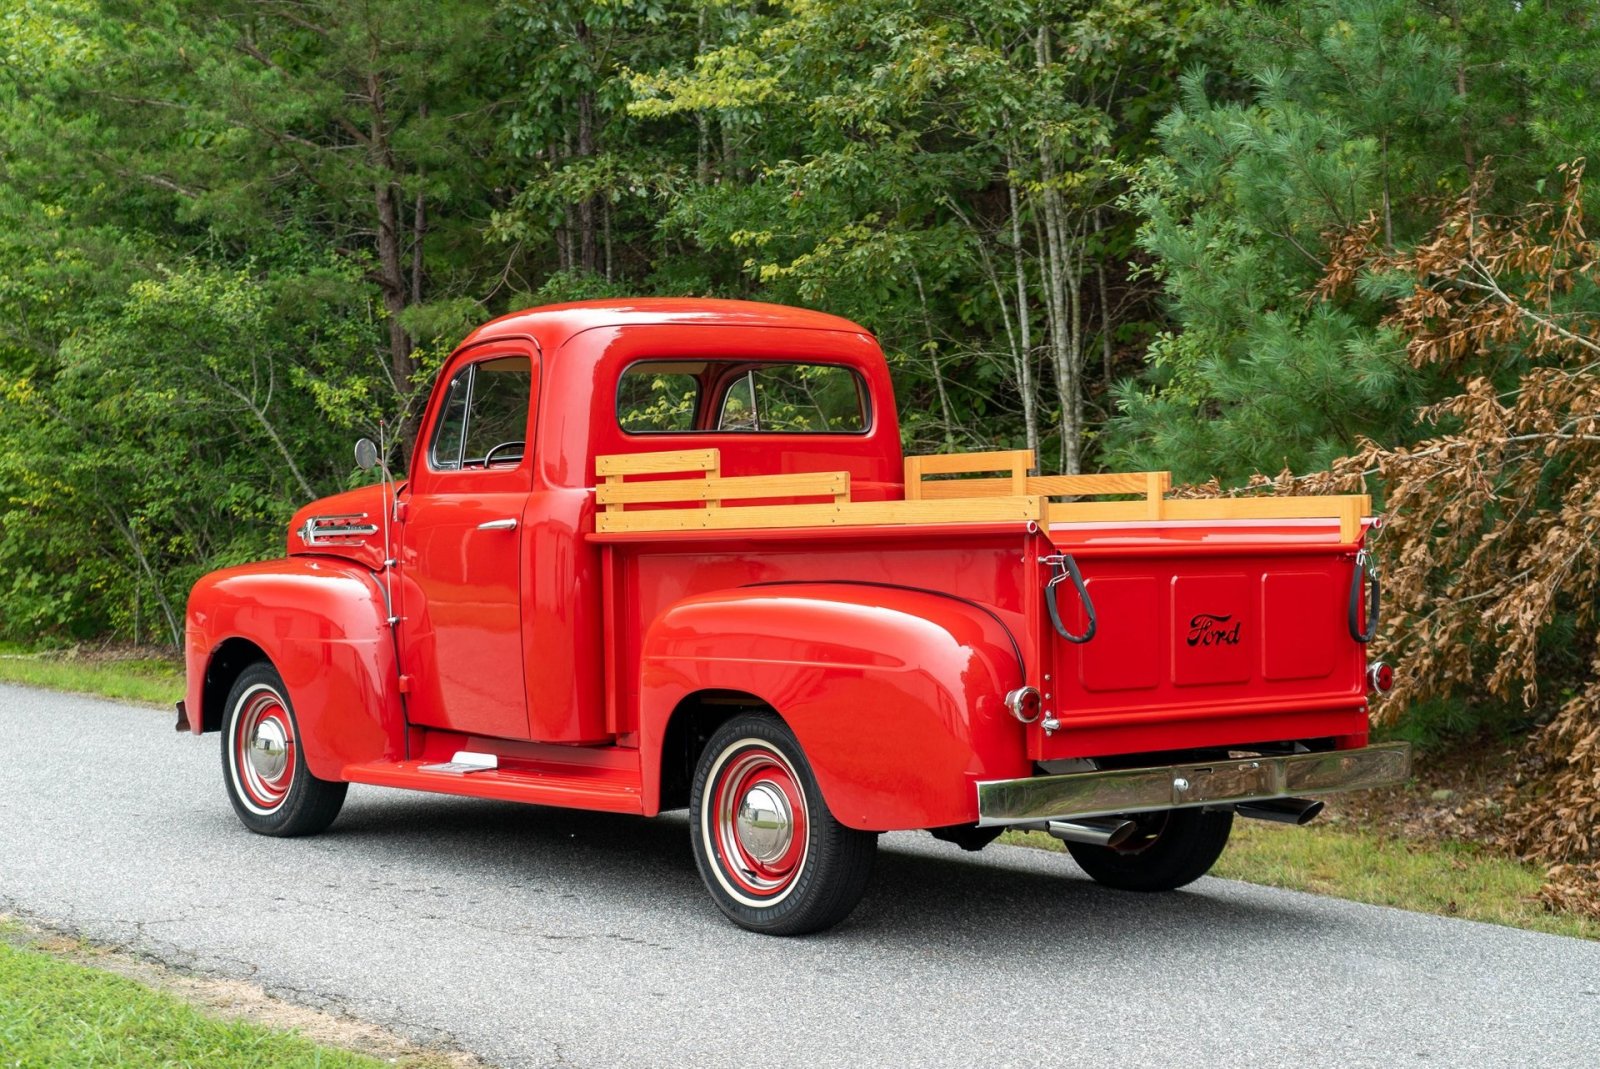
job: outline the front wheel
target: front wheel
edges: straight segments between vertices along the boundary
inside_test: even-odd
[[[247,667],[238,677],[227,699],[221,743],[224,780],[232,806],[244,826],[260,834],[284,837],[314,834],[327,828],[338,815],[349,785],[315,778],[307,769],[301,749],[297,721],[281,676],[269,662],[258,662]]]
[[[1096,882],[1122,890],[1150,892],[1167,891],[1189,884],[1210,870],[1226,846],[1232,828],[1232,810],[1206,810],[1190,808],[1140,814],[1133,817],[1139,830],[1116,848],[1069,842],[1066,847],[1075,861]]]
[[[694,855],[700,874],[720,910],[740,927],[771,935],[798,935],[830,928],[850,913],[865,892],[876,851],[876,834],[844,827],[828,811],[800,746],[788,727],[774,715],[748,714],[736,717],[716,730],[700,757],[691,789],[690,812]]]

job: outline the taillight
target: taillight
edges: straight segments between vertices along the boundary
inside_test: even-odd
[[[1376,662],[1369,666],[1367,674],[1369,689],[1381,693],[1391,691],[1394,681],[1394,671],[1392,667],[1382,662]]]
[[[1006,706],[1015,718],[1025,724],[1031,724],[1039,718],[1042,706],[1040,692],[1029,685],[1008,692],[1004,700]]]

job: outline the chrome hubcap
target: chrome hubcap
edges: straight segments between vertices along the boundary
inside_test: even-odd
[[[784,855],[789,849],[793,836],[792,813],[787,799],[782,790],[765,781],[751,785],[741,800],[736,813],[736,833],[740,844],[751,857],[760,862],[771,862]]]
[[[257,775],[266,780],[276,780],[286,769],[288,754],[287,739],[282,725],[275,720],[266,719],[258,722],[249,741],[248,756],[251,765]]]

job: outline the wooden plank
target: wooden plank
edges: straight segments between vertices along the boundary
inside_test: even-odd
[[[1341,541],[1345,543],[1355,543],[1361,535],[1361,518],[1370,511],[1370,497],[1363,495],[1345,495],[1345,507],[1341,513]]]
[[[720,469],[720,453],[717,448],[704,449],[611,455],[596,457],[596,475],[601,477],[640,474],[654,474],[688,472],[710,472]]]
[[[1053,522],[1106,523],[1143,521],[1148,519],[1149,507],[1145,500],[1131,501],[1097,501],[1055,502],[1051,504],[1050,517]]]
[[[919,456],[906,456],[904,460],[904,498],[909,501],[920,500],[923,495],[923,469],[922,464],[923,458]]]
[[[1360,516],[1370,512],[1370,497],[1363,495],[1319,495],[1305,496],[1171,500],[1167,502],[1167,519],[1257,519],[1322,518],[1340,521],[1343,530],[1347,516],[1355,515],[1358,527]]]
[[[788,497],[836,497],[849,491],[849,474],[845,472],[816,472],[782,475],[692,479],[618,483],[608,482],[596,487],[596,501],[603,505],[612,506],[624,503],[709,501]]]
[[[1027,484],[1029,493],[1051,496],[1073,496],[1119,494],[1131,494],[1150,495],[1152,483],[1158,487],[1156,495],[1164,494],[1170,483],[1170,472],[1135,472],[1047,476],[1029,478]]]
[[[953,479],[929,480],[920,483],[921,500],[947,500],[969,498],[983,498],[1013,496],[1011,478]],[[1049,496],[1042,491],[1032,489],[1033,480],[1029,480],[1029,494],[1036,496]]]
[[[1033,466],[1033,453],[1027,450],[1016,450],[927,455],[912,458],[920,462],[920,468],[923,474],[952,474],[982,472],[1012,472],[1019,466],[1024,472]]]
[[[596,532],[699,530],[723,530],[888,525],[1043,521],[1047,514],[1047,501],[1036,496],[1013,498],[970,499],[962,501],[882,501],[808,505],[744,506],[713,511],[704,509],[679,509],[597,514]]]
[[[1171,472],[1145,472],[1146,484],[1147,519],[1154,521],[1165,517],[1165,491],[1170,488]]]
[[[1029,477],[1026,481],[1026,494],[1051,497],[1120,494],[1140,494],[1149,498],[1152,493],[1159,499],[1170,487],[1170,474],[1166,472],[1140,472],[1058,476]],[[1011,493],[1012,480],[1008,478],[980,478],[976,479],[948,479],[925,481],[920,485],[923,498],[949,499],[970,496],[1016,496]]]
[[[1012,458],[1010,486],[1012,496],[1027,496],[1027,492],[1028,472],[1033,463],[1033,454],[1029,451],[1013,451]]]
[[[1327,495],[1320,496],[1162,500],[1162,520],[1235,520],[1322,519],[1339,522],[1343,542],[1351,542],[1359,534],[1361,517],[1370,513],[1370,498],[1363,495]],[[1054,522],[1124,522],[1149,520],[1148,503],[1143,501],[1054,503],[1049,514]]]
[[[720,467],[720,453],[717,452],[712,464],[706,469],[707,479],[716,480],[721,478]],[[705,502],[705,507],[709,509],[717,509],[721,507],[720,500],[712,499]]]

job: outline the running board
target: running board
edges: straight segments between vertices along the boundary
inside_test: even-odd
[[[345,766],[341,775],[350,782],[430,792],[551,806],[640,815],[644,812],[642,786],[636,773],[611,769],[594,769],[565,766],[557,770],[539,770],[528,768],[485,768],[465,774],[428,761],[411,761],[358,763]]]
[[[1238,804],[1387,786],[1403,782],[1409,773],[1409,743],[1385,743],[1361,749],[1250,758],[1180,765],[1073,773],[977,783],[979,827],[1140,813],[1168,809]]]

